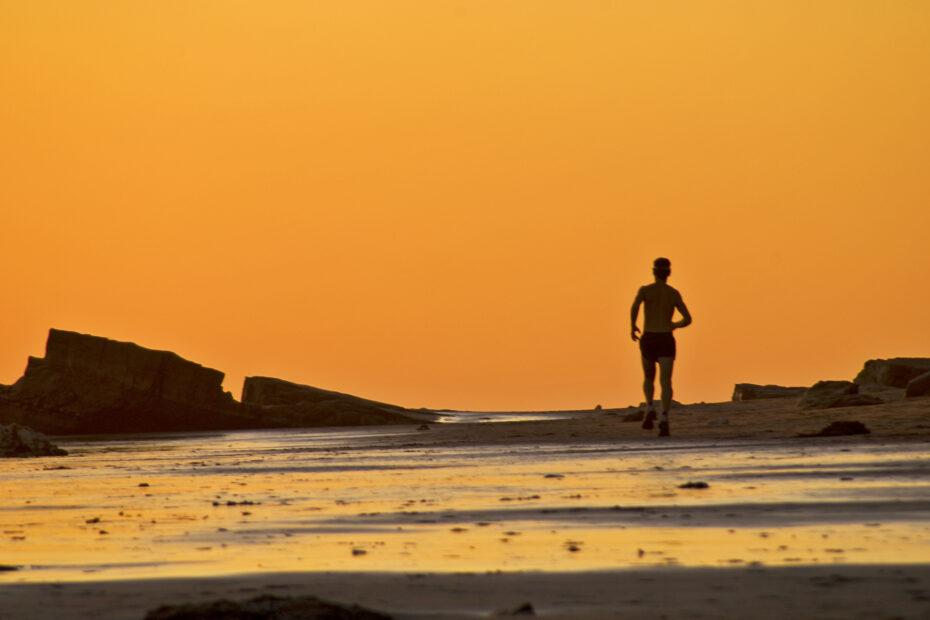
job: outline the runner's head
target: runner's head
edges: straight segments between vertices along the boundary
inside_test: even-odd
[[[671,272],[671,264],[669,259],[662,257],[655,259],[653,267],[653,274],[658,280],[665,281],[669,276]]]

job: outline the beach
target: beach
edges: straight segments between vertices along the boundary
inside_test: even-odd
[[[43,605],[52,605],[59,618],[138,618],[157,605],[222,597],[247,598],[258,593],[311,594],[345,603],[357,603],[401,617],[476,617],[529,602],[543,617],[730,617],[745,604],[764,605],[754,616],[864,617],[880,608],[891,617],[925,617],[930,611],[930,467],[929,398],[846,409],[799,411],[793,398],[683,406],[672,411],[673,438],[661,440],[623,417],[634,410],[500,414],[508,422],[494,422],[494,413],[446,413],[446,423],[406,426],[58,438],[70,457],[0,460],[0,563],[18,569],[0,572],[0,618],[30,618]],[[849,437],[799,438],[835,420],[862,420],[872,433]]]

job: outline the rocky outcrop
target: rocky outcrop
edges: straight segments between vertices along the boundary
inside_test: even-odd
[[[737,401],[777,398],[797,397],[803,395],[806,390],[804,387],[789,387],[774,385],[760,385],[745,383],[735,384],[732,400]]]
[[[206,430],[244,428],[250,425],[231,395],[222,389],[223,373],[186,360],[172,352],[151,350],[132,343],[114,341],[106,338],[53,329],[49,332],[45,358],[29,358],[24,375],[0,397],[0,420],[24,423],[48,434],[76,434]]]
[[[806,407],[810,409],[819,409],[849,407],[867,406],[883,404],[885,402],[882,398],[867,394],[849,394],[845,395],[839,395],[816,406]]]
[[[0,423],[18,423],[52,435],[151,432],[175,432],[286,427],[397,424],[411,424],[436,419],[433,412],[415,412],[404,408],[270,378],[256,377],[247,379],[243,391],[246,404],[238,402],[222,388],[224,373],[184,359],[172,352],[147,349],[132,343],[53,329],[49,333],[44,358],[29,358],[24,376],[11,386],[0,386]]]
[[[806,390],[800,401],[798,406],[803,409],[807,409],[828,408],[833,407],[846,396],[859,394],[859,386],[853,382],[847,381],[820,381],[815,384]]]
[[[313,427],[322,426],[411,424],[433,419],[433,415],[413,411],[400,407],[336,392],[268,377],[246,377],[243,388],[242,403],[250,415],[276,425]]]
[[[912,379],[907,383],[905,395],[907,397],[930,396],[930,372],[927,372]]]
[[[925,373],[930,372],[930,358],[893,358],[891,359],[879,359],[867,361],[855,379],[855,383],[862,385],[878,385],[897,388],[906,388],[909,381]]]
[[[17,457],[63,456],[68,453],[54,445],[42,434],[31,429],[14,423],[7,425],[0,425],[0,458]]]

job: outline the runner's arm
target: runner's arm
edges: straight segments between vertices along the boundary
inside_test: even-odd
[[[680,321],[673,322],[672,327],[675,329],[686,327],[692,323],[692,317],[679,292],[675,307],[683,317]]]
[[[637,334],[640,331],[636,324],[638,317],[640,307],[643,301],[642,289],[641,287],[638,291],[631,308],[631,338],[635,343],[639,338]]]

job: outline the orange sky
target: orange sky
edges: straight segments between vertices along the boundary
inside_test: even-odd
[[[866,358],[930,353],[930,2],[471,1],[78,2],[3,2],[0,44],[0,383],[17,379],[29,354],[40,354],[50,325],[166,348],[227,373],[227,386],[238,395],[243,374],[266,374],[409,405],[468,408],[550,408],[638,403],[639,357],[627,335],[629,303],[656,255],[667,255],[696,323],[680,334],[676,397],[685,401],[726,399],[735,381],[807,384],[821,378],[850,378]]]

